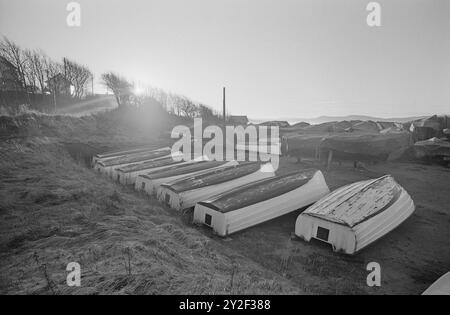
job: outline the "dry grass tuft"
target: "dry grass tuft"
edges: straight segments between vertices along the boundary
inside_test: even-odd
[[[75,162],[62,145],[50,139],[29,138],[21,140],[11,140],[0,142],[0,169],[3,175],[0,181],[0,282],[0,293],[15,294],[262,294],[301,293],[294,286],[274,273],[264,269],[257,264],[201,234],[191,226],[185,224],[180,216],[167,211],[154,200],[141,197],[132,190],[115,184]],[[80,288],[68,287],[66,283],[66,265],[71,262],[78,262],[81,266],[82,276]]]

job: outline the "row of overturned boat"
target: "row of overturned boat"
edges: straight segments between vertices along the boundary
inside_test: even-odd
[[[270,165],[258,162],[210,161],[203,157],[187,162],[174,159],[174,155],[169,148],[140,147],[126,150],[102,153],[93,158],[93,168],[98,172],[124,185],[134,185],[135,189],[152,196],[168,207],[180,211],[193,208],[193,222],[208,226],[218,235],[223,237],[298,210],[302,210],[295,223],[295,235],[308,242],[314,239],[330,244],[334,251],[349,254],[354,254],[371,244],[394,229],[411,216],[415,209],[414,202],[404,188],[398,184],[392,176],[388,175],[379,178],[353,183],[331,192],[321,171],[316,169],[305,169],[278,176]]]

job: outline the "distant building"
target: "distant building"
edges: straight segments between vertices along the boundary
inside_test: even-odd
[[[4,58],[0,56],[0,91],[18,91],[22,90],[22,87],[19,79],[17,75],[16,68],[8,61]]]
[[[71,83],[68,79],[64,78],[66,77],[61,73],[59,73],[46,81],[47,86],[48,90],[52,93],[56,91],[57,96],[58,95],[64,95],[71,96],[73,87]]]
[[[228,120],[229,120],[230,123],[237,125],[247,125],[249,121],[247,116],[239,116],[231,115]]]

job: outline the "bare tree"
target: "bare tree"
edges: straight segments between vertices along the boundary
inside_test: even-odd
[[[46,65],[48,64],[47,60],[48,58],[43,52],[35,50],[34,51],[28,50],[24,52],[27,59],[27,73],[28,81],[31,81],[41,93],[44,93],[46,86],[46,80],[48,79],[46,71]]]
[[[33,63],[33,57],[31,52],[27,50],[23,51],[23,53],[25,60],[23,70],[24,70],[25,84],[27,92],[32,92],[30,93],[34,94],[38,91],[37,84],[38,86],[36,74]]]
[[[174,112],[177,116],[181,116],[182,111],[181,110],[182,106],[183,108],[183,102],[182,98],[178,96],[174,96],[173,99],[173,108]]]
[[[202,104],[201,103],[198,107],[198,113],[200,117],[207,121],[209,120],[213,120],[218,118],[218,116],[213,110],[213,109],[206,105]]]
[[[58,90],[58,87],[55,81],[53,84],[50,84],[49,80],[55,77],[59,74],[63,74],[63,69],[62,65],[53,60],[52,60],[48,58],[44,58],[46,59],[43,59],[43,66],[46,78],[47,83],[46,88],[50,90],[53,94],[57,94]]]
[[[80,98],[84,95],[85,91],[86,85],[89,79],[92,78],[92,74],[90,70],[85,66],[79,64],[66,58],[63,59],[64,67],[64,74],[66,79],[71,83],[74,88],[74,91],[72,96],[76,98]]]
[[[62,74],[63,72],[63,66],[57,62],[51,59],[47,58],[43,60],[45,72],[46,74],[47,80],[57,75],[58,74]]]
[[[17,72],[13,65],[11,64],[5,59],[1,56],[0,57],[0,89],[3,91],[17,91],[22,89],[22,86],[20,80],[17,75]]]
[[[25,70],[27,65],[27,59],[22,49],[16,44],[8,39],[9,38],[4,37],[0,44],[0,55],[13,66],[16,72],[16,75],[19,80],[21,85],[24,90],[27,86],[26,79],[26,74]]]
[[[180,106],[180,110],[183,116],[184,115],[186,117],[192,118],[196,117],[198,113],[198,109],[196,105],[194,104],[189,100],[185,98],[184,98],[181,103]]]
[[[53,102],[55,113],[57,110],[57,95],[61,87],[57,85],[59,84],[57,80],[51,80],[52,78],[56,78],[57,74],[62,74],[62,65],[48,58],[44,58],[43,61],[43,66],[45,74],[47,80],[46,90],[50,91],[53,96]]]
[[[104,85],[113,92],[117,102],[119,108],[130,104],[130,97],[132,94],[132,84],[124,78],[118,74],[111,72],[102,74],[102,80]]]

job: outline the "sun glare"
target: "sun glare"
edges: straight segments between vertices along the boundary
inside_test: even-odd
[[[142,95],[144,93],[144,89],[140,87],[138,87],[138,86],[134,88],[134,94],[137,95]]]

